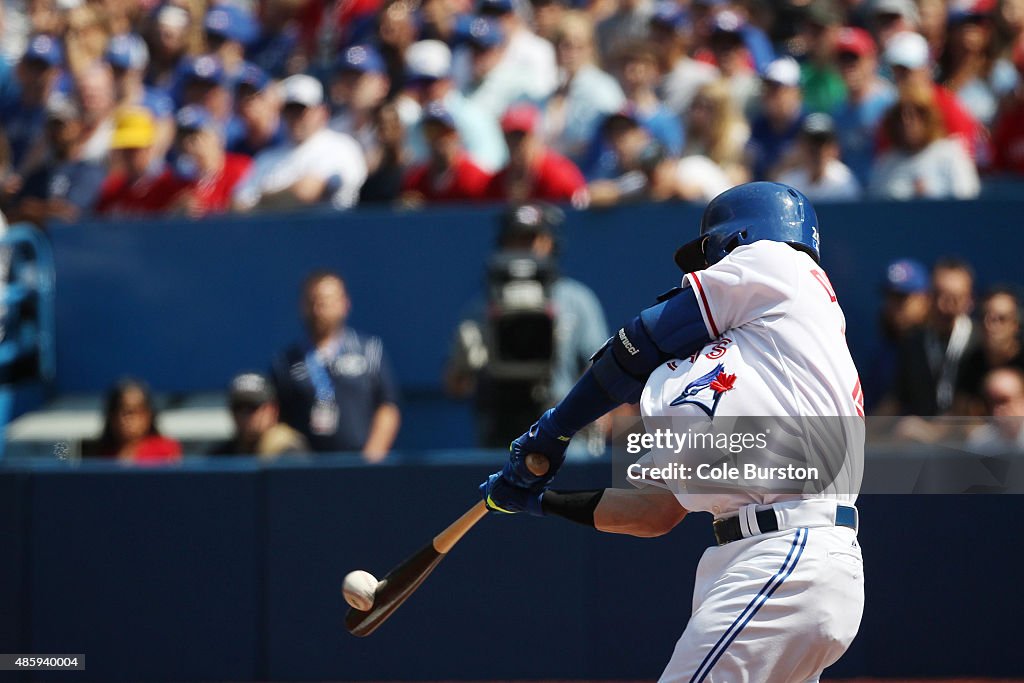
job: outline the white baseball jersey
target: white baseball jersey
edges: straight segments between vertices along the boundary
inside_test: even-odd
[[[846,449],[839,474],[824,492],[783,493],[734,486],[720,492],[694,494],[685,482],[666,483],[686,509],[723,515],[750,504],[769,504],[786,500],[827,496],[850,503],[855,501],[863,470],[863,400],[858,375],[845,340],[845,318],[824,270],[807,254],[781,242],[761,241],[735,248],[726,258],[704,270],[685,275],[682,286],[693,290],[712,342],[690,357],[662,364],[650,375],[639,403],[649,432],[655,417],[699,418],[720,423],[741,415],[790,419],[799,435],[794,441],[811,461],[817,453],[838,453],[835,449]],[[663,466],[670,462],[685,462],[686,453],[653,451],[640,461]],[[814,421],[820,416],[850,416],[844,420]]]

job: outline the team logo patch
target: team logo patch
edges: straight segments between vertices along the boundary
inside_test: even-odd
[[[680,395],[669,404],[673,406],[688,404],[695,405],[705,412],[709,417],[713,417],[720,401],[725,392],[733,390],[736,379],[736,374],[727,374],[723,363],[719,363],[709,372],[688,384]]]

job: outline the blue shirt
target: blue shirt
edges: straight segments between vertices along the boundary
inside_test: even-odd
[[[751,136],[747,146],[747,150],[752,159],[753,176],[755,180],[762,180],[766,178],[768,172],[788,151],[795,142],[799,134],[804,118],[803,114],[796,116],[782,132],[776,132],[762,113],[755,119],[751,127]]]
[[[291,23],[283,28],[279,27],[263,32],[257,40],[246,49],[246,59],[259,67],[273,78],[282,78],[288,75],[286,71],[288,59],[293,53],[299,41],[299,32],[297,26]]]
[[[360,451],[367,441],[375,412],[382,404],[395,404],[398,400],[397,388],[379,337],[364,335],[346,327],[342,332],[335,348],[325,356],[311,353],[310,344],[297,344],[290,347],[274,360],[271,375],[277,391],[282,421],[305,436],[314,450],[320,452]],[[323,372],[329,380],[337,415],[337,426],[332,434],[312,433],[311,419],[317,400],[317,389],[314,385],[314,377]],[[312,375],[307,364],[310,357],[319,358],[319,366],[314,368]]]
[[[867,186],[874,161],[878,126],[886,111],[895,103],[897,95],[894,87],[882,80],[869,96],[862,103],[844,102],[832,113],[840,149],[841,159],[853,172],[863,187]]]
[[[59,199],[65,200],[85,213],[90,212],[98,199],[102,183],[106,175],[103,165],[95,161],[76,160],[51,163],[36,170],[27,177],[18,198]]]

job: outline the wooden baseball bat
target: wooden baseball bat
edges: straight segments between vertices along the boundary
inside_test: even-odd
[[[350,608],[346,616],[346,629],[355,636],[362,637],[370,635],[382,624],[414,593],[446,555],[471,528],[486,515],[488,511],[483,501],[479,501],[433,538],[431,542],[393,569],[381,579],[376,588],[372,607],[367,611]],[[536,476],[544,476],[549,466],[548,458],[539,454],[529,454],[525,461],[528,469]]]

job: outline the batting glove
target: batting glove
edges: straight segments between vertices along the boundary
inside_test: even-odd
[[[512,485],[505,479],[504,470],[493,474],[479,487],[484,501],[488,509],[492,512],[510,514],[525,512],[535,516],[544,516],[541,501],[544,491],[537,492]]]
[[[572,435],[562,435],[554,425],[550,409],[524,434],[511,443],[509,462],[502,471],[509,484],[538,492],[551,483],[565,459],[565,453]],[[537,476],[530,472],[525,461],[529,453],[540,453],[549,459],[549,469],[545,475]]]

